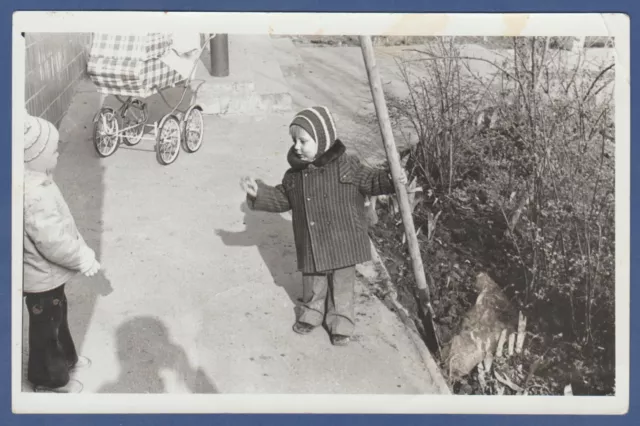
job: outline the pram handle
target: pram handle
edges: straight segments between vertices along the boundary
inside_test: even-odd
[[[201,47],[200,50],[200,54],[204,50],[209,42],[217,36],[217,34],[213,33],[215,34],[210,34],[210,36],[206,39],[204,43]]]
[[[209,42],[216,37],[217,34],[211,34],[205,41],[199,49],[198,52],[197,57],[199,58]],[[187,77],[186,76],[185,80],[190,80],[194,73],[197,66],[197,61],[194,61],[191,71]]]
[[[160,89],[156,86],[152,87],[160,96],[164,102],[168,107],[172,109],[169,114],[174,114],[182,103],[187,92],[185,83],[185,88],[180,99],[176,105],[173,107],[165,97]],[[211,34],[205,41],[200,48],[197,55],[197,58],[200,58],[203,52],[207,45],[217,34]],[[197,59],[193,64],[193,66],[189,74],[185,79],[184,82],[190,81],[195,72],[198,63]]]

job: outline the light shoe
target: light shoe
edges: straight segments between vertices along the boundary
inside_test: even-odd
[[[71,379],[65,386],[56,388],[52,388],[44,386],[39,385],[35,385],[33,388],[34,392],[51,393],[79,393],[82,391],[83,387],[82,383],[76,380]]]
[[[90,359],[86,357],[83,356],[79,356],[77,362],[73,365],[69,366],[69,371],[72,372],[79,370],[85,369],[90,367],[92,363]]]
[[[297,321],[294,325],[293,327],[293,331],[297,332],[296,333],[304,335],[309,333],[314,330],[315,326],[312,325],[304,322]]]
[[[331,341],[334,346],[347,346],[350,341],[350,337],[344,335],[335,334],[331,335]]]

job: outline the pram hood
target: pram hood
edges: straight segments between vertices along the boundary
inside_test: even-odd
[[[130,34],[94,33],[87,68],[88,74],[101,93],[126,96],[147,97],[162,89],[174,86],[180,82],[191,78],[200,50],[200,35],[196,33],[164,33]]]

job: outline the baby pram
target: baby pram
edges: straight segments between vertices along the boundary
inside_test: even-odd
[[[122,142],[129,146],[137,145],[142,140],[154,140],[157,160],[160,164],[169,165],[177,159],[181,146],[186,152],[193,153],[199,150],[202,144],[204,128],[202,109],[198,104],[192,104],[185,110],[178,110],[183,101],[196,68],[197,62],[208,41],[214,36],[209,37],[204,44],[199,45],[199,35],[196,43],[176,42],[179,38],[172,34],[154,33],[135,35],[93,33],[87,68],[88,75],[102,94],[115,96],[122,105],[117,109],[103,106],[94,119],[94,145],[99,157],[107,157],[114,154]],[[171,110],[158,122],[146,124],[149,116],[146,103],[141,100],[157,93]],[[181,100],[175,106],[171,105],[161,91],[184,84]],[[147,127],[153,128],[153,135],[144,135]]]

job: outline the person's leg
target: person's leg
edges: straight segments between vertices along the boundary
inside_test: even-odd
[[[322,324],[325,313],[325,307],[328,284],[327,276],[324,274],[303,274],[303,296],[301,309],[301,313],[294,329],[298,332],[305,333]]]
[[[335,270],[331,276],[329,282],[329,294],[327,298],[327,324],[334,344],[346,344],[353,333],[355,327],[354,306],[355,266],[348,267]]]
[[[69,327],[68,320],[68,300],[64,291],[64,287],[63,285],[60,299],[58,301],[62,310],[62,318],[59,330],[59,341],[69,368],[74,368],[78,362],[79,358],[76,349]],[[54,299],[54,304],[57,302]]]
[[[65,351],[60,340],[60,334],[63,317],[62,299],[64,294],[62,286],[44,293],[26,293],[25,302],[29,312],[29,345],[28,380],[33,384],[36,391],[40,390],[66,392],[76,392],[78,387],[75,382],[70,383],[69,368]]]
[[[62,294],[61,287],[46,292],[26,295],[26,304],[29,311],[29,353],[28,376],[29,381],[35,385],[39,385],[51,387],[60,387],[66,385],[69,380],[68,368],[64,352],[59,342],[59,332],[62,321],[62,308],[59,302]]]

